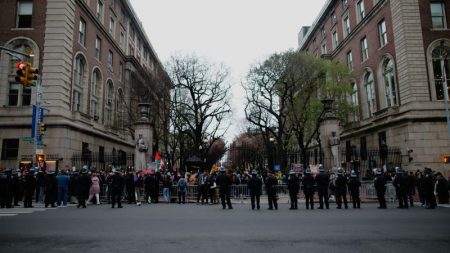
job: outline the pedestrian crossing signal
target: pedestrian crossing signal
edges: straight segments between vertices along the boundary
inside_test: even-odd
[[[450,163],[450,155],[441,155],[441,162],[446,163],[446,164]]]

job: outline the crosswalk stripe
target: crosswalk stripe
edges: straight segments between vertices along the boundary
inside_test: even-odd
[[[4,214],[0,213],[0,217],[8,217],[18,215],[13,213],[8,214]]]

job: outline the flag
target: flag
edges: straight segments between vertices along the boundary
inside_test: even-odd
[[[160,155],[158,151],[156,151],[155,154],[155,162],[157,166],[156,165],[156,170],[159,171],[160,167],[161,159]]]
[[[161,160],[160,155],[158,151],[156,151],[155,154],[155,159],[154,157],[155,161],[156,162],[157,162]]]

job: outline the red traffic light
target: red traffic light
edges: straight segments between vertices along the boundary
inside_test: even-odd
[[[24,70],[26,68],[26,64],[22,62],[18,62],[17,64],[16,62],[16,68],[19,70]]]

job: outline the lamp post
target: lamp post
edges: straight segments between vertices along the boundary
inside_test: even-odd
[[[444,45],[444,41],[441,41],[441,46],[443,51],[440,56],[441,69],[442,77],[442,83],[445,102],[445,107],[447,123],[448,135],[450,139],[450,117],[448,105],[449,99],[448,95],[447,76],[445,66],[445,62],[447,58],[449,52],[446,49]]]

